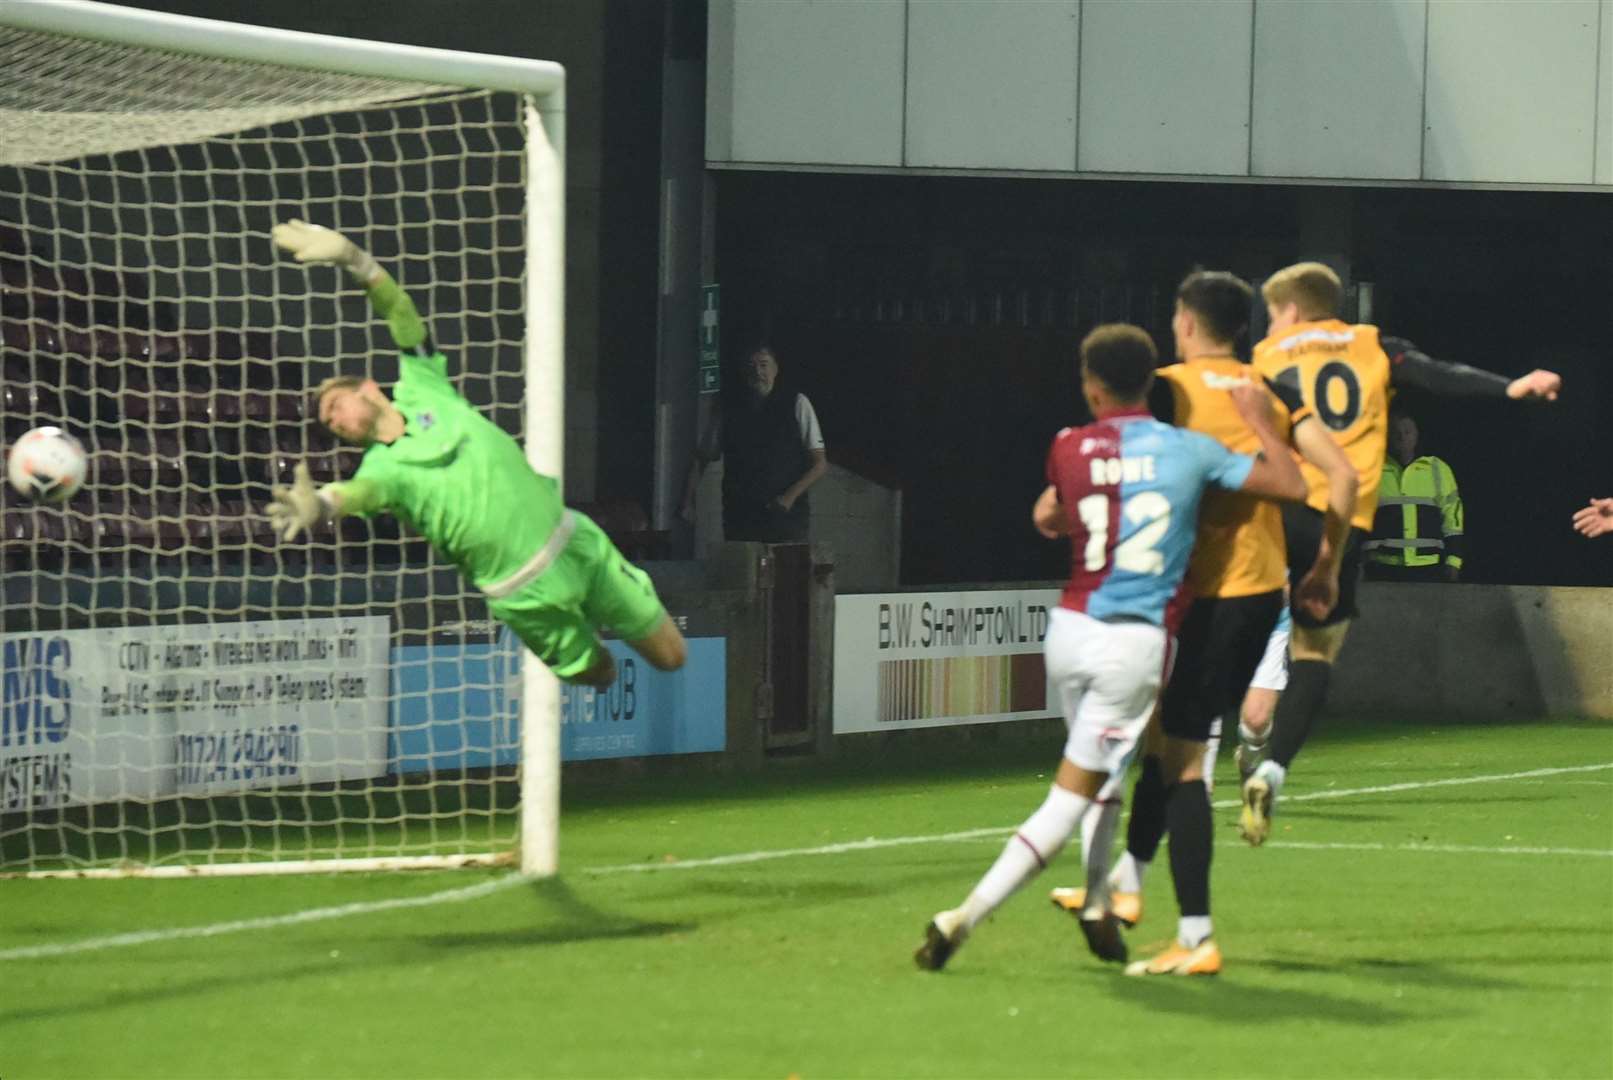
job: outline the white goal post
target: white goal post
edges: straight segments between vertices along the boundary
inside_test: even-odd
[[[548,876],[558,865],[560,695],[557,681],[531,657],[512,674],[519,643],[494,633],[478,594],[409,534],[354,520],[308,544],[278,546],[257,520],[268,483],[285,482],[296,457],[318,457],[332,475],[357,464],[312,430],[306,392],[328,374],[372,374],[386,382],[389,345],[357,289],[275,255],[267,228],[292,215],[343,229],[371,250],[418,303],[464,394],[523,441],[534,469],[560,479],[563,471],[564,70],[559,64],[251,27],[76,0],[5,0],[0,11],[0,411],[7,446],[26,427],[61,423],[92,451],[89,482],[64,508],[25,505],[8,489],[1,498],[3,711],[0,715],[0,876],[167,876],[499,865]],[[461,643],[443,653],[437,640],[456,627]]]

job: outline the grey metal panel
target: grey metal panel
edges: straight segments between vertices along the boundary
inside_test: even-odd
[[[1078,167],[1084,171],[1222,175],[1245,175],[1248,169],[1253,0],[1085,0],[1082,11]]]
[[[908,14],[906,165],[1058,170],[1073,170],[1075,163],[1077,72],[1080,0],[910,0]]]
[[[855,3],[806,0],[735,0],[732,99],[732,157],[735,161],[900,165],[902,149],[905,5],[902,0],[859,0]]]
[[[827,173],[868,176],[943,176],[969,178],[1036,179],[1079,179],[1126,180],[1192,183],[1200,182],[1201,178],[1190,174],[1133,173],[1078,173],[1028,170],[903,166],[861,166],[728,162],[709,162],[712,172],[766,172]],[[1550,191],[1606,193],[1609,185],[1441,181],[1362,180],[1347,178],[1273,178],[1246,176],[1216,176],[1214,182],[1231,185],[1268,185],[1300,188],[1319,187],[1403,188],[1441,190],[1507,191]]]
[[[1426,7],[1424,0],[1257,0],[1255,26],[1252,171],[1257,176],[1416,179],[1421,176]]]
[[[732,160],[732,132],[734,49],[734,16],[735,0],[708,0],[706,80],[705,156],[708,161],[721,162]]]
[[[1584,183],[1593,181],[1599,0],[1433,0],[1429,11],[1426,125],[1423,178],[1428,180]]]
[[[1598,104],[1596,112],[1596,135],[1597,155],[1595,181],[1600,184],[1613,185],[1613,0],[1600,0],[1600,39],[1598,69]]]

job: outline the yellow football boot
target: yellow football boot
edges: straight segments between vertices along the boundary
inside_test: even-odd
[[[1257,774],[1243,784],[1241,792],[1242,809],[1240,815],[1240,836],[1252,846],[1260,846],[1269,838],[1274,794],[1269,782]]]

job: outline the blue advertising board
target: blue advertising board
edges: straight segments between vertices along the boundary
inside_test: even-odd
[[[527,659],[506,630],[494,644],[408,646],[393,649],[392,752],[398,773],[464,769],[513,764],[520,758],[519,663]],[[561,760],[567,761],[722,751],[726,744],[726,657],[723,637],[689,638],[687,665],[673,674],[657,671],[619,640],[605,643],[619,664],[617,681],[605,691],[563,685],[561,704]]]

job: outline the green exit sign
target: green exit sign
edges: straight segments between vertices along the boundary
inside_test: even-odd
[[[698,387],[701,394],[720,392],[719,322],[720,318],[720,286],[712,284],[701,287],[701,305],[699,325],[699,354]]]

